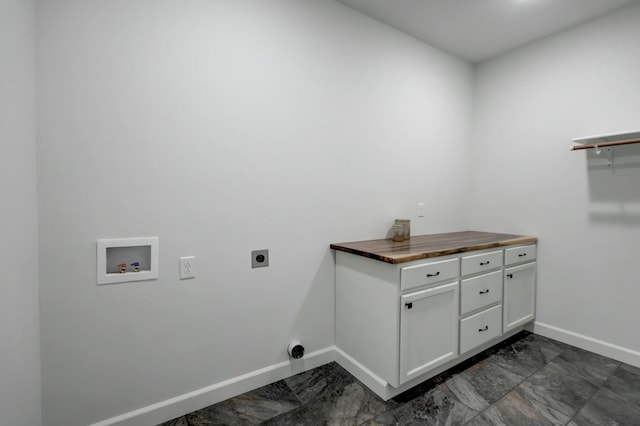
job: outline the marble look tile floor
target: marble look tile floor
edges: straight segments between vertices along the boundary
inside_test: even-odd
[[[502,343],[388,401],[383,401],[336,363],[331,363],[230,399],[164,423],[159,426],[252,425],[470,425],[564,425],[575,426],[598,425],[640,425],[640,369],[534,334],[523,332]]]

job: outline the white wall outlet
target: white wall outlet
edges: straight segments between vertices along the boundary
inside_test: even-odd
[[[196,256],[188,256],[186,257],[180,257],[180,279],[182,280],[186,279],[195,278],[196,274]]]
[[[417,216],[420,217],[424,217],[425,215],[425,203],[423,202],[419,202],[417,205]]]

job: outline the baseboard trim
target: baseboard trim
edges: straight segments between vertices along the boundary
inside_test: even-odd
[[[367,368],[338,347],[336,347],[336,362],[348,371],[359,380],[370,388],[370,389],[381,398],[386,401],[451,368],[505,340],[515,335],[523,330],[525,326],[519,326],[489,341],[484,343],[448,362],[435,368],[424,374],[396,387],[393,386]]]
[[[337,361],[384,399],[391,397],[386,382],[373,374],[337,347],[333,346],[310,353],[300,360],[288,360],[221,382],[194,391],[95,423],[89,426],[146,426],[159,424],[163,422],[200,409],[238,395],[328,363],[333,361]],[[525,328],[529,331],[553,339],[635,366],[640,368],[640,353],[626,348],[536,321]]]
[[[387,382],[376,375],[360,363],[336,346],[335,350],[336,352],[336,362],[348,371],[355,377],[380,397],[386,400],[390,398],[387,395]]]
[[[334,361],[336,356],[336,347],[332,346],[307,354],[304,358],[297,360],[288,360],[221,382],[203,388],[120,415],[95,423],[89,426],[144,426],[155,425],[203,408],[249,391]]]
[[[533,333],[537,334],[569,344],[631,365],[636,367],[640,367],[640,352],[639,352],[610,343],[567,330],[535,321],[532,329]]]

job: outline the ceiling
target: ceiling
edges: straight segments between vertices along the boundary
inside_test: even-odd
[[[462,58],[471,63],[478,63],[520,46],[584,22],[640,0],[337,0],[361,12],[418,38],[436,47]]]

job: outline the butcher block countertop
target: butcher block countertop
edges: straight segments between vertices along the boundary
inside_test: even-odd
[[[396,242],[391,239],[374,240],[331,244],[331,249],[350,253],[389,263],[395,264],[471,251],[501,247],[513,245],[538,243],[536,237],[472,231],[413,236],[408,240]]]

